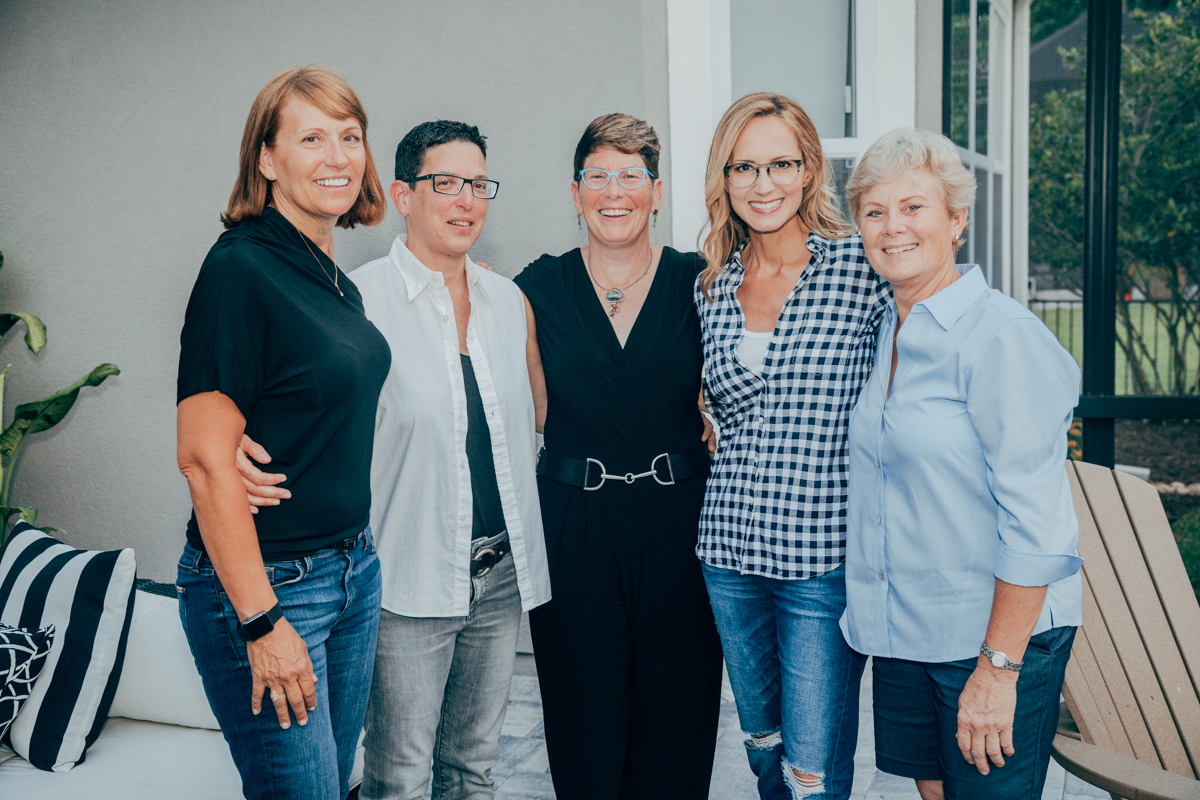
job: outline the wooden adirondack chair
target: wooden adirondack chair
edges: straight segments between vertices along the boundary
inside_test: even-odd
[[[1074,724],[1066,719],[1053,743],[1054,758],[1069,772],[1121,799],[1200,800],[1200,707],[1200,610],[1156,490],[1150,484],[1128,475],[1083,462],[1067,462],[1080,529],[1079,552],[1083,559],[1083,625],[1078,631],[1062,692]]]

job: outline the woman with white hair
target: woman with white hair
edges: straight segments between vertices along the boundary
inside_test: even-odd
[[[1078,397],[1079,369],[1045,325],[1019,303],[989,288],[979,266],[954,264],[976,185],[948,139],[925,131],[897,128],[866,151],[846,191],[871,267],[891,284],[894,295],[879,326],[874,369],[851,416],[846,580],[848,604],[840,625],[853,649],[872,656],[877,768],[914,779],[923,798],[1040,798],[1057,720],[1059,695],[1077,624],[1081,624],[1078,530],[1065,468],[1067,432]]]

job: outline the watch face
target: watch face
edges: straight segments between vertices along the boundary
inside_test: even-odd
[[[990,661],[993,666],[997,668],[1003,668],[1007,660],[1006,656],[999,652],[993,652]]]

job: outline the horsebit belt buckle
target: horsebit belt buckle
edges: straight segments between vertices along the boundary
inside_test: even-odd
[[[605,466],[598,460],[591,458],[586,458],[587,468],[585,472],[583,490],[588,491],[595,491],[601,488],[607,480],[619,480],[627,484],[633,484],[637,479],[652,476],[659,485],[669,486],[675,484],[672,465],[668,453],[664,452],[655,457],[652,461],[650,470],[639,474],[629,473],[622,475],[607,474]],[[600,482],[594,486],[588,485],[593,463],[600,469]],[[664,481],[659,477],[656,465],[660,459],[665,460],[669,479]]]

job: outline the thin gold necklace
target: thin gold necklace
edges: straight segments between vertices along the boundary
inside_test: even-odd
[[[620,310],[620,304],[624,298],[624,290],[628,289],[642,279],[648,272],[653,263],[653,251],[651,248],[650,260],[644,272],[624,287],[618,287],[608,288],[598,283],[592,275],[589,264],[585,261],[585,269],[594,285],[606,292],[605,298],[610,306],[609,316],[612,317]]]
[[[309,244],[306,237],[298,231],[298,233],[301,237],[302,241],[310,253],[317,262],[319,267],[324,275],[331,281],[341,297],[344,297],[344,293],[338,285],[337,275],[339,268],[334,260],[335,270],[334,275],[331,277]],[[333,261],[332,257],[330,260]]]

